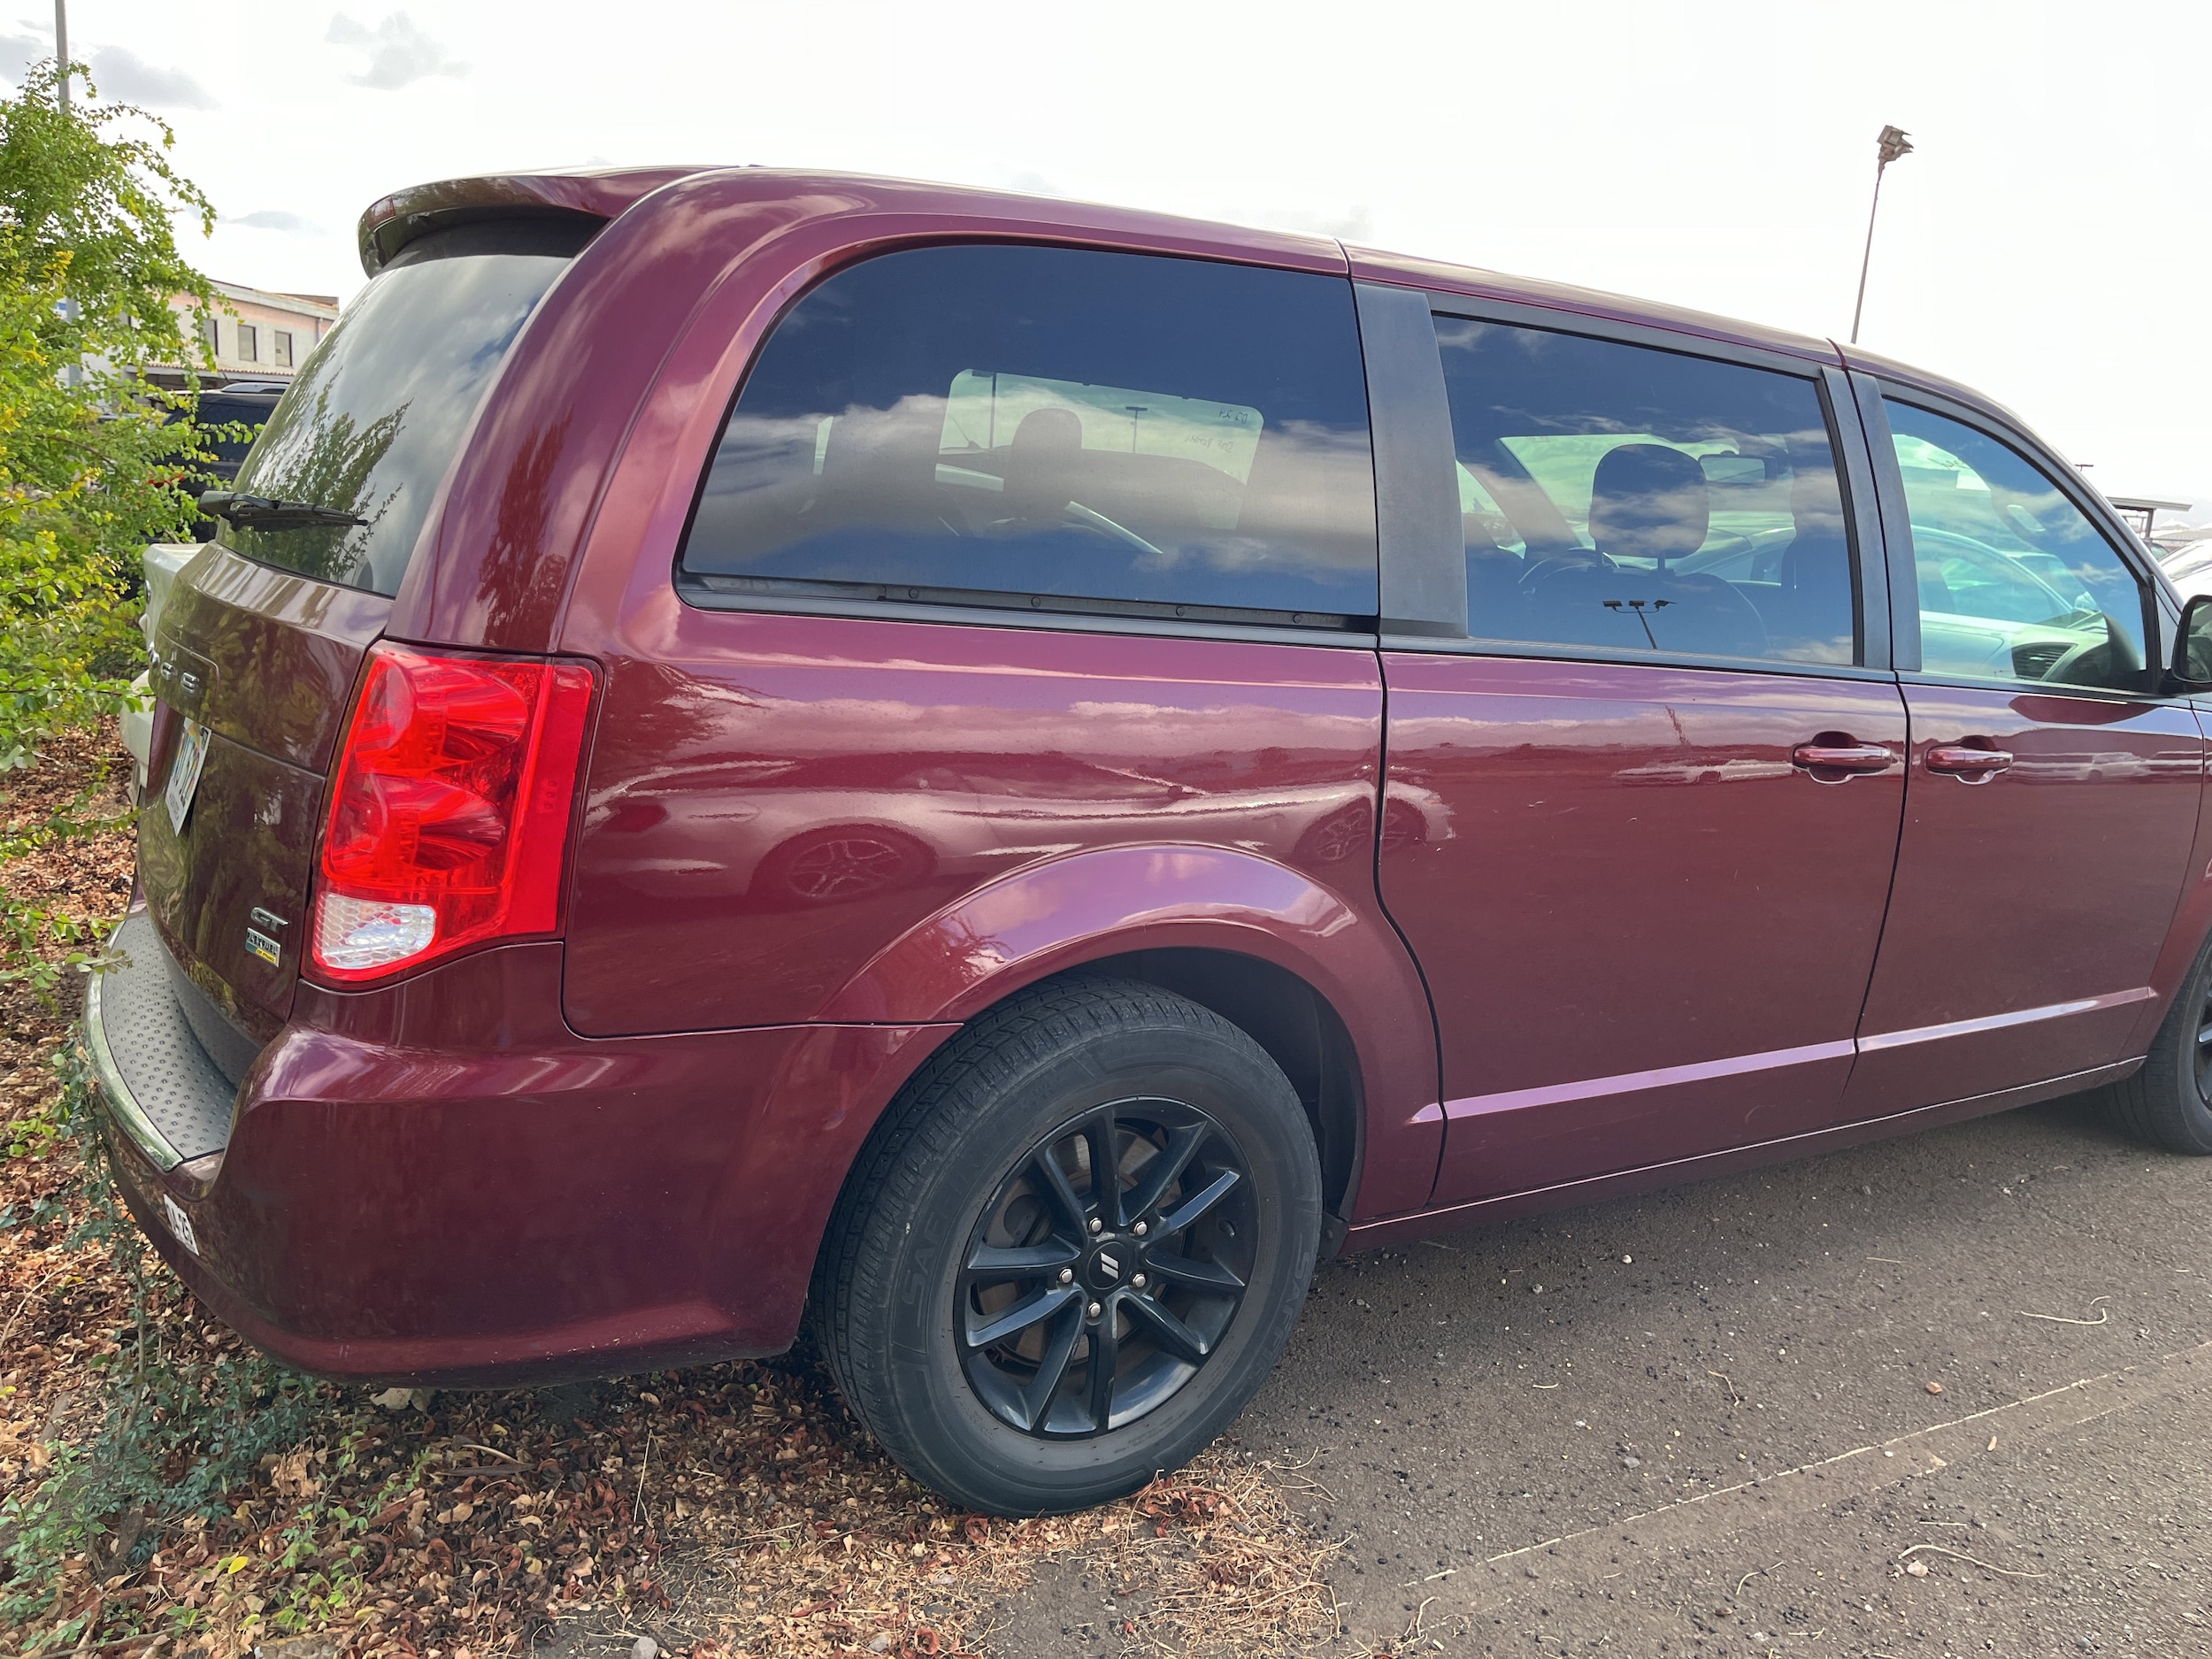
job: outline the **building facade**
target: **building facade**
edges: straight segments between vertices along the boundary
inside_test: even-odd
[[[184,295],[172,300],[172,307],[185,318],[187,332],[206,339],[214,348],[215,372],[201,371],[203,384],[218,387],[242,380],[287,381],[339,318],[336,296],[282,293],[217,280],[211,282],[219,302],[211,311],[203,312],[197,300]],[[167,373],[156,372],[156,380],[171,378]],[[180,380],[182,370],[173,371]]]

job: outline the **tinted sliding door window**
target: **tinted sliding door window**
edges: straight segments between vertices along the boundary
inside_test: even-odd
[[[2008,445],[1976,428],[1909,403],[1885,401],[1909,514],[1917,583],[1924,672],[1963,678],[2011,680],[2116,689],[2139,689],[2145,664],[2145,588],[2124,558],[2049,476]]]
[[[920,249],[879,257],[836,274],[808,295],[778,324],[737,398],[708,472],[682,557],[684,572],[739,593],[1072,610],[1117,609],[1318,626],[1371,617],[1378,608],[1374,512],[1365,396],[1349,283],[1338,278],[1148,256],[1004,245]]]
[[[1471,637],[1526,644],[1843,664],[1859,661],[1853,564],[1828,423],[1813,379],[1583,336],[1440,316],[1436,319],[1459,463]]]

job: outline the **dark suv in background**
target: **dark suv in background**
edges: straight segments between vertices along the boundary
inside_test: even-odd
[[[225,435],[206,440],[205,446],[212,459],[195,465],[182,486],[192,495],[230,488],[257,436],[273,414],[286,387],[282,381],[242,381],[200,389],[194,400],[191,417],[203,428],[222,428]],[[217,518],[204,514],[193,526],[195,541],[212,541],[218,530]],[[176,411],[170,419],[181,419],[185,411]]]
[[[286,394],[159,619],[141,895],[88,1002],[88,1032],[128,1202],[195,1291],[252,1341],[325,1375],[443,1385],[557,1379],[778,1351],[810,1310],[853,1408],[915,1473],[968,1504],[1020,1513],[1102,1500],[1190,1456],[1240,1409],[1283,1348],[1317,1256],[2100,1087],[2155,1143],[2211,1151],[2203,634],[2106,503],[2007,414],[1964,388],[1822,340],[1296,236],[887,180],[738,169],[483,177],[403,191],[362,219],[366,286]]]

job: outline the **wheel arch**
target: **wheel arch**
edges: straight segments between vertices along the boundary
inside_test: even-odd
[[[1029,987],[1062,975],[1117,973],[1184,995],[1239,1025],[1275,1058],[1307,1103],[1324,1163],[1330,1212],[1346,1222],[1416,1209],[1429,1202],[1442,1138],[1434,1034],[1425,992],[1406,948],[1368,895],[1340,894],[1298,870],[1254,854],[1217,847],[1164,845],[1107,848],[1027,867],[969,893],[887,946],[822,1005],[821,1020],[913,1024],[964,1023]]]
[[[1359,1058],[1341,1017],[1323,995],[1296,973],[1256,956],[1211,948],[1166,947],[1100,957],[1054,978],[1112,977],[1151,984],[1210,1010],[1250,1036],[1286,1076],[1303,1105],[1322,1169],[1324,1207],[1335,1224],[1324,1247],[1333,1249],[1357,1186],[1364,1129]]]

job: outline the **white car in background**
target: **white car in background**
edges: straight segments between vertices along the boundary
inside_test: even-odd
[[[2158,532],[2158,539],[2151,544],[2164,572],[2185,600],[2201,593],[2212,593],[2212,526],[2183,526]]]
[[[203,550],[201,543],[150,543],[144,550],[145,603],[139,626],[151,649],[158,617],[180,571]],[[147,783],[154,699],[149,673],[141,673],[133,683],[135,704],[123,714],[120,721],[122,741],[134,760],[134,781],[142,795]]]

